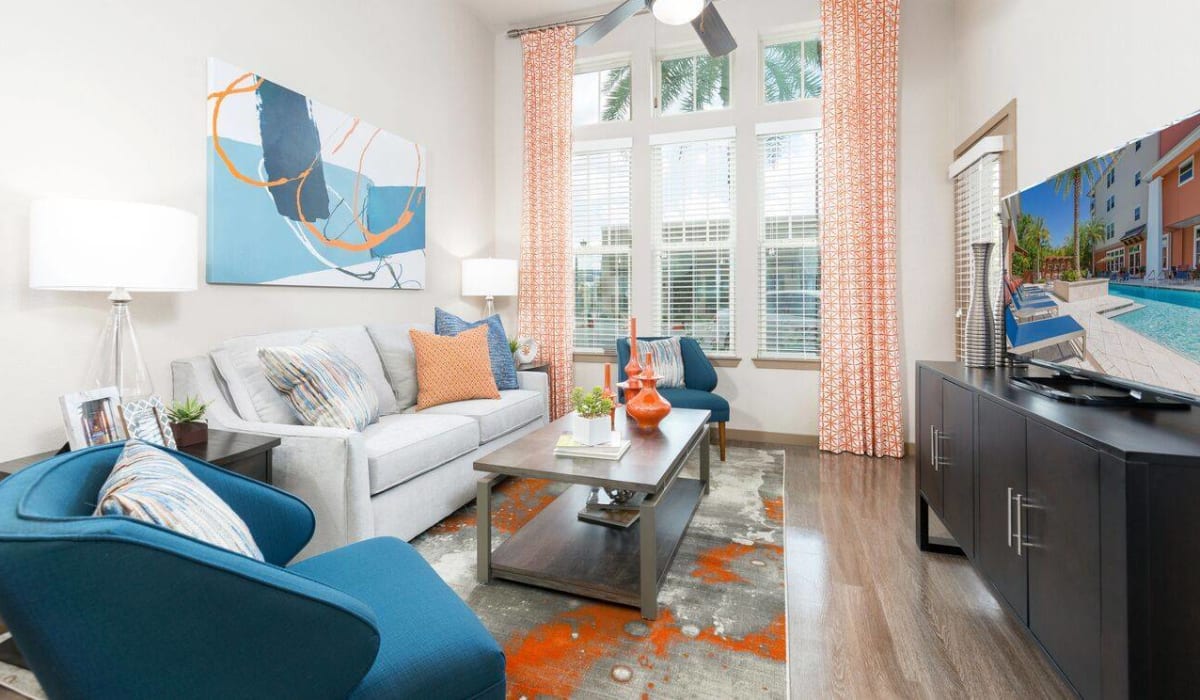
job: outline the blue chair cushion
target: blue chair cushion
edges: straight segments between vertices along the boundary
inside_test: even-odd
[[[393,538],[378,538],[364,541],[294,564],[290,570],[339,590],[362,601],[373,610],[381,637],[379,651],[373,666],[350,697],[356,699],[399,698],[505,698],[505,660],[501,648],[468,607],[409,544]]]
[[[658,390],[660,394],[670,402],[673,407],[709,410],[712,414],[709,422],[728,422],[730,414],[730,409],[728,401],[719,395],[704,391],[686,388],[665,388]]]

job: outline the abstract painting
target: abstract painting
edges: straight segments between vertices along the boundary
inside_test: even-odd
[[[297,286],[424,289],[425,283],[426,211],[426,153],[421,146],[311,99],[257,74],[210,58],[208,69],[208,236],[207,279],[209,283]]]

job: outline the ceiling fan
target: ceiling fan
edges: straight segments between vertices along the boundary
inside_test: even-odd
[[[657,20],[669,25],[681,25],[691,23],[711,56],[718,57],[727,55],[736,48],[737,44],[717,10],[712,0],[627,0],[578,36],[575,42],[577,46],[592,46],[625,21],[643,10],[650,10]]]

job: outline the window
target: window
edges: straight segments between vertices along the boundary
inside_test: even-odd
[[[759,266],[758,355],[762,357],[816,359],[819,355],[820,280],[818,175],[819,131],[812,129],[777,133],[761,133],[758,137],[759,185]]]
[[[655,288],[655,314],[658,331],[663,334],[693,336],[707,353],[732,355],[734,334],[733,292],[735,225],[735,142],[732,128],[652,137],[652,218],[651,222]]]
[[[1106,184],[1109,188],[1114,184],[1115,180],[1115,169],[1110,169],[1107,174],[1106,180]]]
[[[779,39],[764,42],[762,50],[763,84],[763,99],[765,103],[779,103],[805,99],[820,98],[822,91],[822,59],[820,38]]]
[[[1115,206],[1115,195],[1110,195],[1107,200],[1106,205],[1106,211],[1111,211]]]
[[[1136,171],[1134,178],[1134,183],[1135,187],[1140,186],[1142,179],[1142,175],[1141,171]]]
[[[1139,140],[1135,143],[1135,152],[1140,150],[1142,146],[1142,142],[1143,141]]]
[[[631,66],[627,63],[599,70],[577,72],[574,77],[573,104],[573,122],[576,127],[604,122],[630,120],[632,111]]]
[[[1140,221],[1141,217],[1141,207],[1137,206],[1134,210],[1134,214],[1133,219],[1135,222]]]
[[[1178,185],[1181,186],[1192,180],[1194,176],[1194,157],[1190,157],[1182,163],[1181,163],[1178,169]]]
[[[573,212],[572,235],[575,275],[575,347],[582,352],[615,352],[615,339],[624,333],[628,324],[631,245],[631,143],[600,142],[595,144],[581,143],[576,145],[572,171],[572,202]]]
[[[1141,266],[1141,245],[1140,244],[1129,247],[1129,264],[1131,268],[1137,268]],[[1123,250],[1120,263],[1123,264],[1124,259]]]
[[[1193,267],[1200,267],[1200,226],[1194,226],[1193,231]]]
[[[662,115],[670,115],[726,108],[730,106],[730,56],[713,58],[703,53],[659,59],[659,104]]]
[[[1115,236],[1115,224],[1111,222],[1106,225],[1106,236],[1109,240]]]

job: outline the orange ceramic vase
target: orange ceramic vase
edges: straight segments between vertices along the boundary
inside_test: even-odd
[[[637,344],[637,325],[636,318],[630,318],[630,358],[624,369],[626,377],[626,385],[624,389],[624,398],[627,406],[637,394],[641,386],[642,367],[639,362],[639,356]]]
[[[663,419],[670,413],[671,404],[657,392],[656,385],[659,378],[654,372],[651,355],[647,353],[645,367],[640,378],[641,387],[636,396],[627,402],[626,411],[637,423],[638,428],[643,431],[650,432],[656,430]]]
[[[602,391],[602,397],[609,399],[612,403],[613,408],[610,412],[610,429],[615,430],[615,415],[617,403],[617,397],[613,390],[611,374],[611,365],[607,363],[604,366],[604,375]]]

